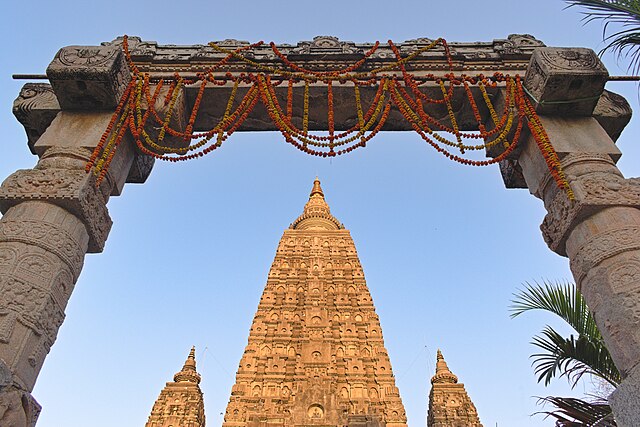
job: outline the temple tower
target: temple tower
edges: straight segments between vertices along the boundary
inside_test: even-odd
[[[440,350],[437,350],[436,374],[431,379],[432,386],[429,398],[429,407],[428,412],[427,427],[482,427],[475,407],[468,395],[462,383],[458,383],[458,378],[449,369]]]
[[[201,378],[196,369],[195,348],[193,346],[181,371],[175,374],[173,382],[168,382],[160,394],[154,405],[145,427],[205,427],[205,418],[203,396],[199,386]]]
[[[251,327],[247,345],[241,360],[225,415],[223,427],[309,426],[406,427],[406,416],[384,344],[380,325],[350,233],[331,213],[317,177],[304,211],[283,234],[268,276],[267,282]]]

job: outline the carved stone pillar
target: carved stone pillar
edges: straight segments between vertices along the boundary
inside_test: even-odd
[[[106,205],[110,196],[120,194],[125,182],[144,182],[153,163],[136,153],[132,142],[125,138],[114,157],[107,175],[99,187],[95,183],[95,177],[85,172],[85,165],[110,120],[112,112],[103,110],[113,109],[129,76],[119,49],[114,47],[62,48],[48,70],[54,93],[49,85],[26,85],[14,105],[14,113],[26,127],[30,150],[40,157],[34,169],[17,171],[6,179],[0,188],[0,210],[4,214],[0,221],[0,426],[22,427],[35,425],[40,407],[30,394],[45,358],[54,342],[65,316],[64,310],[82,268],[85,254],[102,251],[112,224]]]
[[[578,287],[585,296],[612,356],[624,379],[622,384],[610,398],[618,424],[624,427],[640,425],[640,308],[640,203],[640,179],[625,179],[615,165],[621,154],[609,135],[617,136],[615,130],[605,130],[592,114],[606,78],[606,71],[593,52],[583,49],[543,48],[535,52],[524,82],[533,97],[544,126],[557,153],[575,195],[575,201],[569,200],[565,192],[557,187],[533,138],[529,136],[517,159],[517,164],[531,193],[542,199],[548,212],[541,227],[544,238],[551,249],[561,255],[569,257],[572,272]]]

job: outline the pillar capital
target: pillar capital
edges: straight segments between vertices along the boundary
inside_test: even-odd
[[[547,115],[590,116],[596,106],[608,77],[608,72],[593,50],[585,48],[540,47],[533,52],[524,80],[525,87],[532,99],[537,113]]]
[[[47,69],[47,74],[62,110],[107,110],[115,108],[123,94],[131,77],[122,49],[118,46],[68,46],[60,49]]]

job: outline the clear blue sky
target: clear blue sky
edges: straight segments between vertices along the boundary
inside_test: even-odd
[[[89,255],[67,310],[67,318],[41,372],[34,394],[43,407],[38,427],[84,427],[143,426],[163,385],[181,367],[191,345],[196,345],[209,426],[220,425],[248,332],[280,235],[304,207],[314,176],[318,174],[333,212],[352,232],[380,318],[396,378],[412,426],[425,426],[429,379],[433,374],[436,348],[441,348],[450,367],[466,385],[485,426],[552,426],[553,422],[531,414],[539,409],[534,396],[570,393],[562,380],[548,389],[536,383],[528,357],[535,349],[527,342],[551,318],[533,315],[512,320],[507,316],[510,296],[524,281],[571,278],[567,260],[547,250],[538,228],[545,213],[541,202],[522,190],[505,190],[496,167],[477,169],[453,164],[436,153],[412,133],[381,134],[364,149],[334,160],[308,157],[283,142],[276,133],[237,134],[220,150],[206,158],[182,164],[157,164],[145,186],[128,185],[122,195],[108,203],[114,225],[103,255]],[[22,82],[11,81],[11,73],[42,73],[58,49],[66,45],[95,45],[126,33],[165,44],[192,44],[231,38],[292,43],[325,34],[359,42],[443,37],[450,41],[487,41],[514,33],[529,33],[553,46],[582,46],[600,49],[601,29],[598,24],[581,25],[578,9],[565,10],[562,0],[458,2],[454,3],[409,0],[356,2],[335,1],[223,2],[124,2],[120,0],[93,2],[68,1],[10,1],[0,18],[3,49],[0,67],[0,127],[3,131],[0,178],[36,163],[28,151],[24,131],[10,112]],[[635,118],[618,143],[624,155],[619,165],[626,176],[640,176],[639,128]],[[607,87],[625,95],[635,109],[638,105],[637,86],[631,82]],[[604,59],[612,75],[625,73],[609,56]]]

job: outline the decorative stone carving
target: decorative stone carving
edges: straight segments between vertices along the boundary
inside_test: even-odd
[[[136,36],[128,36],[128,47],[132,60],[137,62],[148,61],[152,61],[155,55],[157,48],[157,42],[153,41],[142,41],[140,37]],[[101,46],[113,46],[122,47],[123,41],[123,37],[118,37],[111,42],[102,43]]]
[[[62,229],[57,224],[49,223],[44,221],[24,220],[5,220],[0,228],[0,242],[18,242],[31,245],[34,245],[54,254],[66,263],[76,279],[80,273],[83,263],[83,250],[80,243],[73,238],[69,233]]]
[[[250,332],[248,344],[243,355],[226,412],[223,427],[251,426],[258,421],[286,426],[296,426],[312,424],[332,425],[406,427],[406,417],[380,331],[380,324],[365,283],[355,247],[349,233],[331,213],[318,179],[316,180],[303,213],[285,232],[281,240]]]
[[[570,201],[564,192],[558,192],[554,199],[547,207],[548,213],[545,217],[541,226],[544,239],[551,249],[561,255],[566,256],[565,245],[568,234],[577,224],[590,215],[606,207],[621,206],[635,207],[640,208],[640,178],[627,179],[608,173],[600,173],[587,174],[569,181],[576,197],[575,201]]]
[[[0,425],[4,427],[35,427],[36,423],[41,407],[29,393],[20,390],[13,387],[6,389],[0,389]]]
[[[120,46],[71,46],[60,49],[47,69],[48,76],[61,108],[67,110],[92,109],[112,109],[116,107],[130,79],[130,73]]]
[[[60,110],[60,107],[51,85],[43,83],[28,83],[23,86],[18,97],[13,104],[13,114],[24,127],[27,135],[28,145],[31,152],[35,155],[34,144],[47,128]]]
[[[504,42],[500,43],[496,43],[494,46],[494,50],[504,57],[519,57],[531,55],[534,49],[541,47],[545,47],[545,44],[531,35],[527,34],[510,34]]]
[[[589,272],[603,261],[616,255],[635,250],[640,250],[640,226],[626,226],[614,230],[610,230],[596,235],[587,240],[577,251],[570,264],[578,289],[580,289],[582,281]]]
[[[533,53],[524,80],[525,87],[532,97],[537,112],[544,115],[587,116],[591,115],[601,95],[608,77],[608,72],[593,50],[584,48],[551,48],[545,47],[537,49]]]
[[[55,204],[69,211],[82,220],[86,227],[89,235],[89,252],[101,252],[111,227],[112,223],[107,210],[104,197],[96,187],[94,175],[86,173],[82,170],[49,169],[45,170],[20,170],[8,177],[0,188],[0,209],[4,214],[11,207],[25,201],[42,201]]]
[[[607,133],[612,140],[616,141],[624,129],[631,119],[632,113],[631,107],[624,97],[608,90],[604,90],[593,112],[593,116]]]
[[[354,42],[346,41],[340,41],[337,37],[329,36],[315,36],[312,41],[303,41],[298,43],[297,46],[289,51],[289,55],[290,59],[298,59],[311,56],[315,59],[344,59],[364,56],[364,51],[360,48],[358,48]]]

